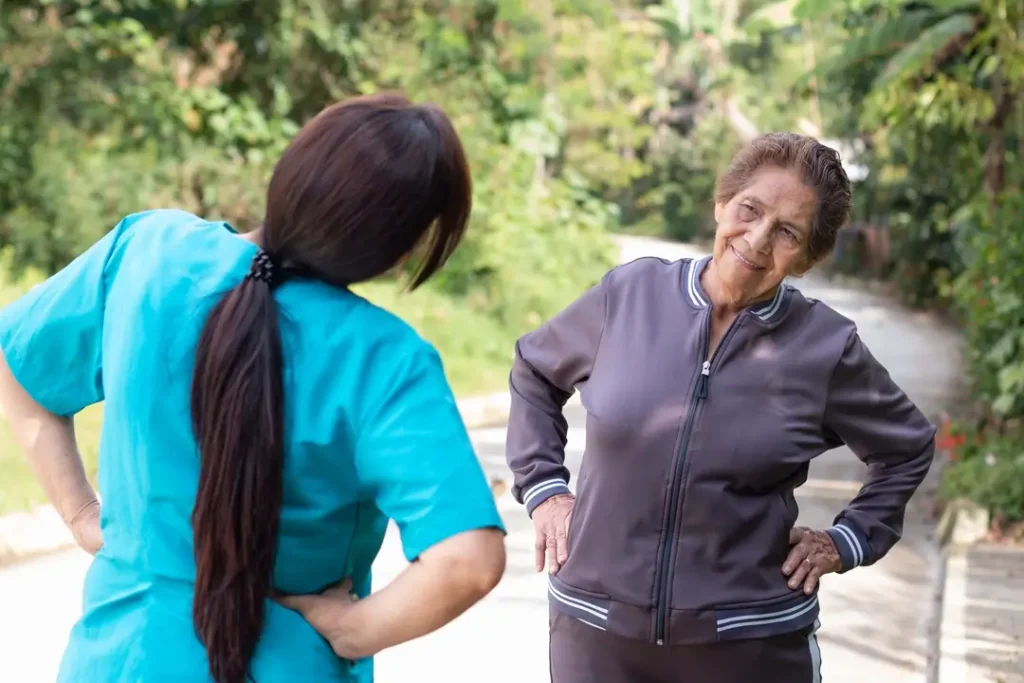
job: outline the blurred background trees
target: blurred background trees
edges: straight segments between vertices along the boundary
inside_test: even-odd
[[[468,242],[436,283],[410,298],[397,298],[400,282],[365,287],[366,294],[399,311],[440,346],[457,387],[469,390],[503,383],[514,336],[539,323],[599,278],[615,259],[610,233],[629,231],[700,241],[713,232],[711,195],[715,176],[743,141],[768,130],[795,130],[817,136],[840,150],[857,185],[855,218],[829,269],[888,279],[912,305],[943,309],[965,325],[971,375],[983,408],[979,430],[1009,439],[1024,412],[1024,198],[1021,187],[1024,142],[1024,0],[780,0],[0,0],[0,246],[4,252],[7,301],[27,282],[61,266],[131,211],[174,205],[248,229],[260,221],[265,183],[279,152],[302,123],[333,100],[384,89],[399,89],[415,100],[434,100],[450,113],[463,137],[475,172],[475,209]]]

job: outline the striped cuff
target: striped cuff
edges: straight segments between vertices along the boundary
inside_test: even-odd
[[[840,555],[843,572],[865,564],[869,558],[870,548],[867,537],[852,524],[845,520],[832,526],[827,532],[832,538]]]
[[[532,513],[535,508],[552,496],[560,494],[569,494],[571,492],[566,482],[560,478],[552,478],[537,483],[524,490],[522,496],[522,501],[526,508],[528,515],[532,517]]]

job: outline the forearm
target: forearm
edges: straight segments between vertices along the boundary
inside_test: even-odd
[[[371,656],[383,650],[428,634],[451,622],[481,599],[496,586],[504,570],[505,556],[503,535],[499,530],[488,529],[468,532],[451,538],[426,552],[383,589],[358,602],[342,616],[335,632],[334,649],[356,659]]]
[[[577,387],[588,379],[594,367],[604,330],[607,302],[606,276],[601,281],[540,327],[520,338],[515,345],[515,356],[509,379],[511,401],[506,440],[506,460],[515,477],[511,493],[531,514],[535,508],[553,495],[568,493],[569,472],[564,465],[568,426],[562,410]]]
[[[23,449],[33,472],[51,503],[68,525],[82,510],[97,502],[96,494],[88,481],[76,442],[73,419],[54,415],[38,404],[21,386],[13,375],[4,358],[0,353],[0,408],[7,419],[16,441]]]
[[[859,493],[838,517],[835,526],[829,530],[842,556],[844,570],[874,563],[883,557],[902,537],[906,507],[926,476],[933,459],[934,443],[929,442],[910,458],[897,464],[877,463],[871,465],[865,482]]]
[[[506,437],[506,459],[515,479],[512,494],[526,507],[529,514],[540,504],[553,495],[570,492],[567,485],[569,474],[564,465],[564,456],[568,433],[567,421],[562,411],[569,395],[549,382],[520,356],[518,350],[510,376],[511,404]]]

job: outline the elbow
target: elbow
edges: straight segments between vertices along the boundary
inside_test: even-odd
[[[444,572],[454,590],[462,594],[465,601],[473,603],[479,601],[487,595],[500,583],[506,569],[506,552],[503,532],[498,529],[479,529],[461,534],[458,540],[458,547],[451,548],[452,552],[446,554]]]
[[[935,434],[933,431],[926,440],[923,446],[919,449],[911,460],[911,462],[917,462],[920,470],[920,475],[923,480],[927,473],[934,463],[936,451],[936,441]]]
[[[506,552],[503,533],[496,529],[488,529],[480,532],[476,552],[469,556],[462,558],[461,565],[456,571],[460,578],[462,583],[476,600],[482,599],[497,587],[503,577],[506,567]]]

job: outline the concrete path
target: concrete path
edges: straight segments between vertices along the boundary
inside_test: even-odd
[[[941,562],[934,548],[932,516],[921,494],[909,509],[904,541],[877,565],[824,579],[821,597],[823,626],[820,634],[824,680],[830,683],[924,683],[929,667],[938,665],[930,658],[931,628],[939,621],[936,589]],[[544,576],[533,572],[532,527],[521,508],[507,494],[498,499],[509,530],[507,544],[510,556],[506,577],[494,593],[460,619],[435,634],[387,652],[377,658],[377,680],[386,683],[403,683],[428,674],[450,682],[537,683],[548,680],[546,583]],[[67,633],[78,614],[81,583],[88,557],[73,551],[0,571],[0,680],[28,683],[52,681]],[[935,414],[958,389],[959,349],[957,337],[929,316],[911,313],[880,297],[831,285],[822,279],[809,276],[794,283],[808,295],[822,300],[858,322],[863,338],[895,379],[926,412]],[[802,525],[825,528],[856,491],[866,468],[843,448],[813,462],[810,481],[798,492]],[[481,459],[491,476],[508,478],[503,458],[503,428],[473,432]],[[701,252],[690,247],[637,238],[623,239],[623,261],[648,254],[674,258]],[[390,533],[375,566],[375,581],[384,583],[405,565],[395,535]],[[585,441],[582,410],[570,407],[569,462],[574,474],[578,469]]]
[[[965,552],[952,555],[948,560],[942,618],[940,683],[1024,683],[1024,549],[982,543]]]

